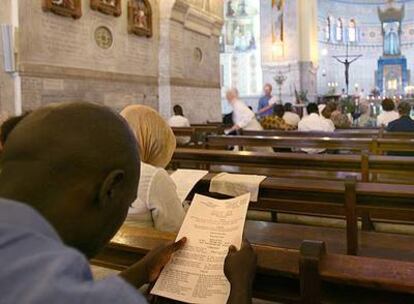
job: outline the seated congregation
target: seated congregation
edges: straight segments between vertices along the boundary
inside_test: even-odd
[[[291,304],[348,303],[375,304],[414,303],[414,77],[414,1],[310,0],[297,1],[219,0],[42,0],[34,1],[0,0],[0,304],[97,303]]]

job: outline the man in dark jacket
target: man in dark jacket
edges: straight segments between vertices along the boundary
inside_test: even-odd
[[[400,118],[389,123],[387,130],[389,132],[414,132],[414,122],[410,117],[411,110],[412,108],[409,102],[401,102],[398,107],[398,111],[400,116]]]

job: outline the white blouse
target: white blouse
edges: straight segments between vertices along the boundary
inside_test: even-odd
[[[168,232],[177,232],[180,228],[185,216],[185,212],[182,204],[177,194],[176,186],[166,170],[149,165],[141,162],[141,174],[139,183],[137,199],[131,206],[129,210],[126,222],[128,224],[140,227],[153,227],[158,230]]]
[[[386,127],[391,122],[399,118],[399,114],[395,111],[384,111],[384,112],[377,116],[377,127],[381,127],[383,125]]]

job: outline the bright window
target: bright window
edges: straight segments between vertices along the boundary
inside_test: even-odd
[[[326,21],[325,36],[326,41],[328,41],[329,43],[331,36],[331,20],[329,16]]]
[[[353,19],[351,19],[349,23],[348,36],[348,37],[349,42],[355,42],[357,41],[356,24],[355,20]]]
[[[339,41],[343,41],[343,23],[342,19],[338,18],[340,19],[337,19],[336,30],[336,40]]]

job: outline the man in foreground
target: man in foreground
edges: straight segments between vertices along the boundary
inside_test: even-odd
[[[143,259],[116,277],[96,282],[93,280],[87,258],[91,258],[107,244],[125,220],[129,206],[135,200],[139,178],[139,158],[135,139],[123,119],[109,109],[96,105],[80,103],[49,106],[34,112],[21,121],[10,134],[2,154],[0,180],[0,283],[1,303],[146,303],[145,299],[133,288],[155,280],[174,252],[184,246],[186,239],[167,244],[151,252]],[[250,302],[242,288],[251,290],[251,282],[246,279],[242,280],[231,262],[238,258],[248,262],[254,254],[248,245],[238,252],[231,252],[226,261],[226,274],[232,285],[238,288],[231,291],[242,297],[245,304]],[[253,272],[243,276],[251,279]]]

